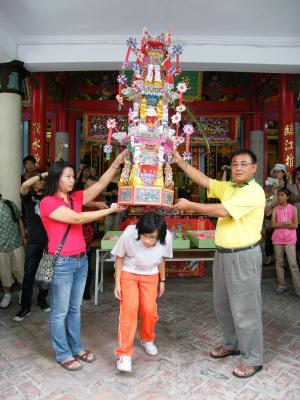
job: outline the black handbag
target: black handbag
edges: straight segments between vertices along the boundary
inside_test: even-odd
[[[53,268],[59,257],[62,249],[70,229],[71,225],[70,223],[67,228],[55,254],[49,254],[47,249],[45,249],[41,259],[39,263],[38,268],[36,272],[35,279],[39,287],[43,289],[49,289],[52,281],[53,273]],[[71,208],[73,210],[73,202],[70,198]]]

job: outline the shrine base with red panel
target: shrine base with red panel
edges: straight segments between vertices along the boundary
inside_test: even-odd
[[[174,197],[174,191],[172,190],[154,186],[144,187],[140,187],[124,186],[119,188],[118,195],[118,204],[123,205],[138,205],[159,206],[163,206],[168,207],[173,205]]]

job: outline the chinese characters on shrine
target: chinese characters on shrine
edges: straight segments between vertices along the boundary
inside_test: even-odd
[[[35,158],[37,162],[37,166],[39,166],[42,155],[41,152],[41,124],[39,123],[33,123],[32,126],[32,136],[31,153]]]
[[[291,123],[285,126],[284,131],[284,163],[286,166],[287,171],[289,180],[291,180],[291,175],[295,167],[295,132],[294,125],[295,124]]]

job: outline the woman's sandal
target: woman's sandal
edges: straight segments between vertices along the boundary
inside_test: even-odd
[[[74,357],[77,361],[78,360],[89,363],[93,363],[95,361],[95,357],[93,353],[92,352],[88,350],[84,350],[82,354],[78,354],[74,355]]]
[[[220,345],[211,351],[210,356],[215,359],[218,359],[225,358],[229,356],[235,356],[240,355],[240,350],[229,350]]]
[[[249,378],[251,377],[263,369],[263,367],[262,365],[258,366],[240,365],[238,367],[233,370],[233,372],[232,372],[235,377],[242,378]]]
[[[83,368],[82,367],[82,366],[78,359],[77,359],[74,357],[73,359],[59,362],[57,363],[61,366],[66,370],[70,372],[73,371],[77,371]],[[74,366],[74,364],[76,365],[77,363],[77,366]]]

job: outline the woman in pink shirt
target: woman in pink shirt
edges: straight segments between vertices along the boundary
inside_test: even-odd
[[[296,207],[288,203],[291,193],[286,187],[278,190],[277,195],[279,204],[273,209],[272,218],[272,227],[275,229],[272,235],[272,241],[274,246],[276,263],[276,270],[278,285],[276,293],[281,294],[288,290],[284,277],[284,269],[283,265],[284,257],[284,252],[286,252],[294,286],[296,296],[300,297],[300,277],[299,270],[296,258],[296,245],[297,237],[296,230],[298,226],[298,219]]]
[[[111,180],[123,161],[126,151],[124,151],[114,161],[110,167],[97,182],[86,190],[72,192],[75,183],[74,170],[72,166],[67,163],[61,161],[53,163],[49,170],[47,184],[45,190],[45,197],[40,204],[41,218],[48,236],[48,252],[54,255],[70,223],[71,226],[57,262],[54,267],[52,283],[51,287],[50,334],[56,355],[56,361],[64,368],[69,371],[74,371],[82,368],[81,361],[88,362],[94,362],[94,356],[91,351],[83,349],[80,337],[80,310],[88,269],[85,243],[82,230],[82,224],[88,223],[115,212],[120,212],[124,209],[119,207],[87,212],[82,212],[82,207],[98,196]]]

